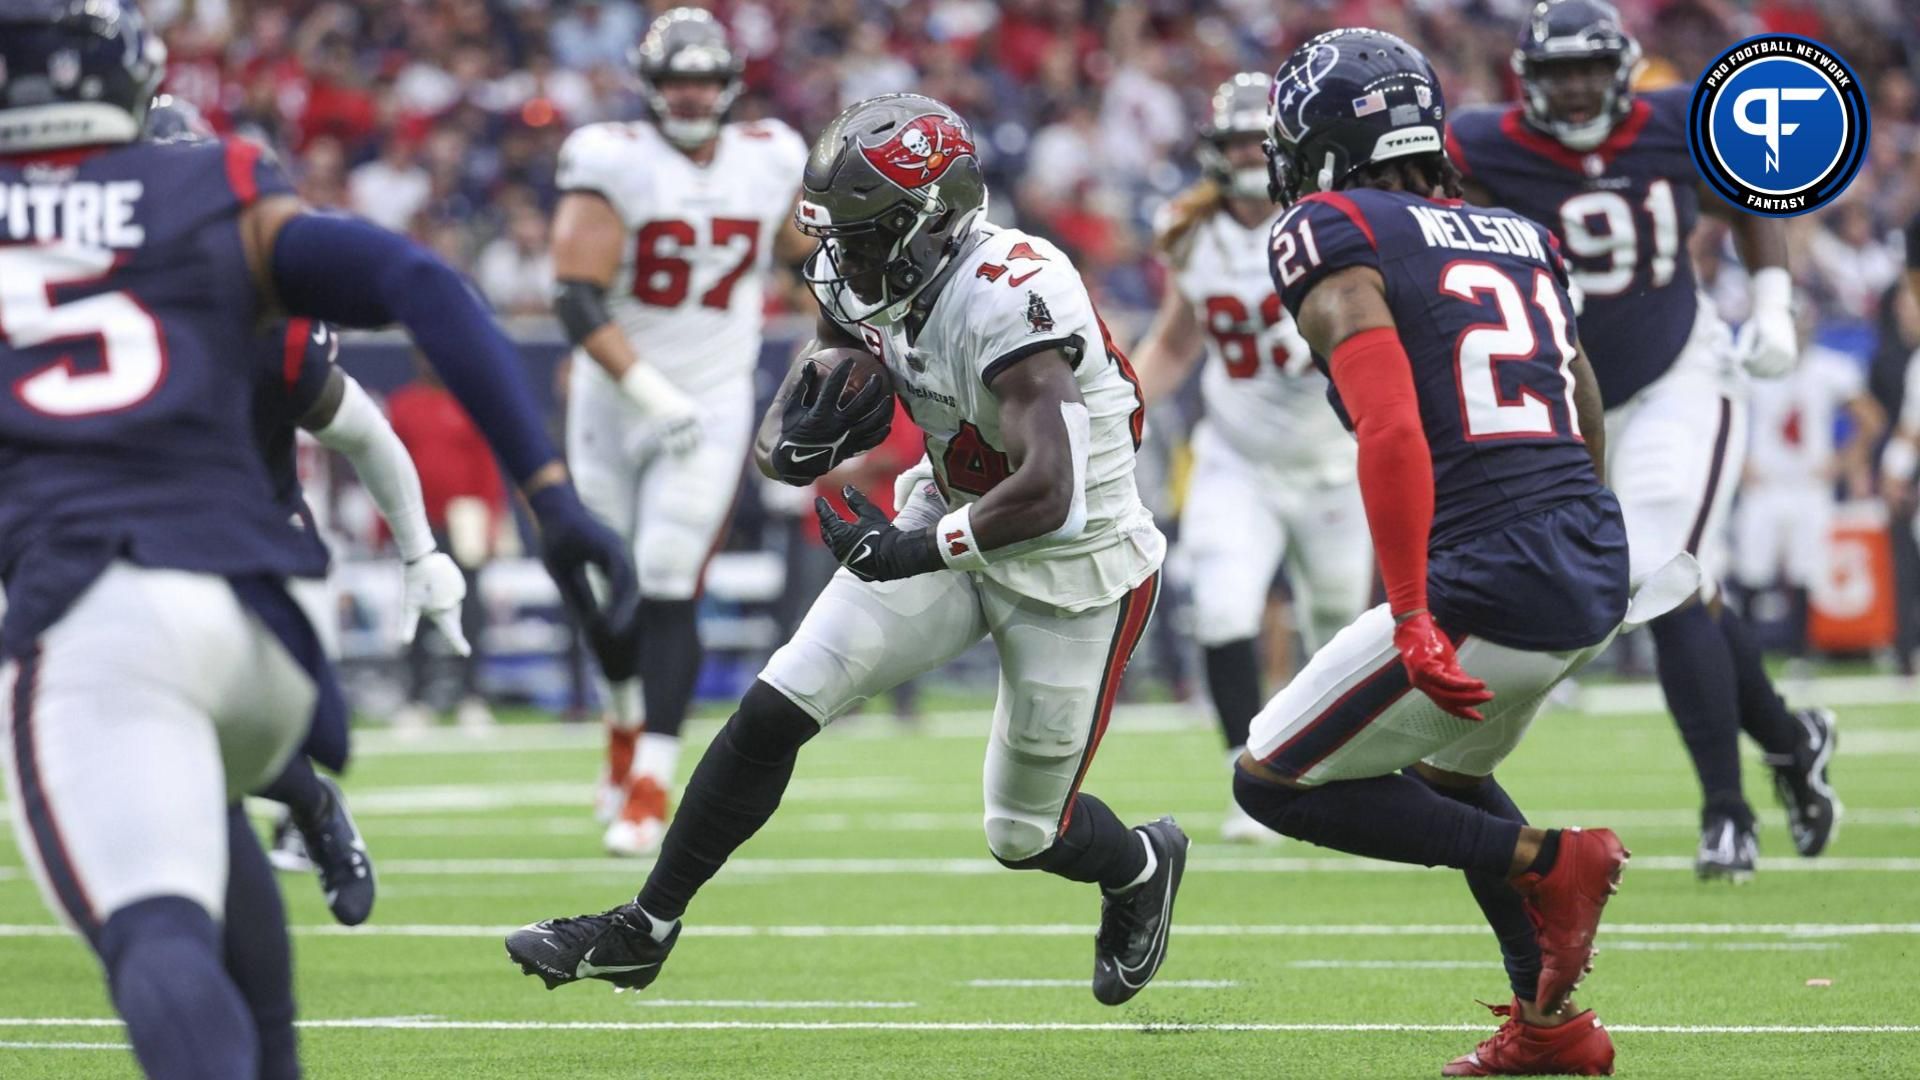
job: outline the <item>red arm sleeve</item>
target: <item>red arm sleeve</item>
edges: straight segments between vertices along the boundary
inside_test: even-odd
[[[1361,493],[1391,611],[1397,616],[1426,607],[1428,545],[1435,501],[1431,455],[1421,419],[1410,363],[1395,329],[1376,328],[1353,335],[1333,349],[1329,364],[1332,379],[1351,420],[1358,443],[1358,468]]]

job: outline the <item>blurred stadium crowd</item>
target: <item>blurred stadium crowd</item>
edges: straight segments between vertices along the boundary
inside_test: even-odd
[[[1194,125],[1214,87],[1239,70],[1267,70],[1297,42],[1325,28],[1361,24],[1392,30],[1419,45],[1437,63],[1454,107],[1512,99],[1517,89],[1508,58],[1528,0],[717,0],[709,3],[746,57],[746,89],[733,118],[781,117],[810,139],[844,104],[882,92],[914,89],[946,100],[974,123],[994,196],[992,217],[1049,235],[1073,253],[1111,322],[1137,330],[1165,286],[1146,225],[1158,207],[1195,178]],[[216,126],[276,146],[312,204],[353,212],[423,239],[472,278],[506,316],[544,317],[551,274],[546,248],[557,148],[580,123],[643,115],[626,55],[656,11],[630,0],[297,0],[156,0],[147,10],[165,30],[173,61],[166,90],[196,103]],[[1910,511],[1911,491],[1879,491],[1872,446],[1844,444],[1898,414],[1908,357],[1920,343],[1920,308],[1902,294],[1903,226],[1920,214],[1920,6],[1909,0],[1618,0],[1648,56],[1642,86],[1688,81],[1724,44],[1762,30],[1807,34],[1835,47],[1868,87],[1873,123],[1870,160],[1842,203],[1789,223],[1806,333],[1853,372],[1819,382],[1835,403],[1808,468],[1839,497]],[[1743,319],[1748,301],[1723,227],[1704,218],[1693,249],[1706,283],[1730,321]],[[1183,414],[1160,417],[1163,480],[1177,477]],[[789,287],[769,290],[769,316],[796,313],[807,303]],[[1913,564],[1911,534],[1896,520],[1893,558]],[[1800,387],[1786,392],[1780,423],[1798,425]],[[1754,454],[1748,483],[1765,483],[1769,456]],[[765,547],[767,537],[751,528],[736,545]],[[1912,618],[1897,654],[1913,655]],[[770,364],[782,334],[770,328]],[[1758,414],[1756,440],[1772,437]]]

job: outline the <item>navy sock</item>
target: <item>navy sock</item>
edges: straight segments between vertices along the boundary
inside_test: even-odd
[[[1751,628],[1741,616],[1729,609],[1719,613],[1718,621],[1733,660],[1737,680],[1741,728],[1771,756],[1791,756],[1800,744],[1804,733],[1765,671],[1761,652],[1754,640]]]
[[[638,675],[641,680],[647,732],[677,737],[689,707],[704,655],[697,624],[697,601],[642,598],[639,609],[639,646]]]
[[[143,1072],[156,1080],[257,1080],[260,1057],[254,1022],[237,988],[223,967],[219,928],[205,909],[181,896],[164,896],[138,901],[112,914],[100,933],[96,945],[108,975],[110,991]]]
[[[243,811],[237,805],[229,810],[229,865],[223,942],[225,965],[252,1016],[260,1047],[260,1080],[295,1080],[300,1076],[292,985],[292,965],[283,904],[271,867]]]
[[[820,730],[817,724],[780,692],[757,680],[743,699],[740,708],[711,742],[689,779],[657,859],[637,899],[649,916],[668,921],[680,918],[695,893],[775,812],[792,774],[799,747]]]
[[[1108,891],[1118,891],[1137,880],[1146,867],[1147,853],[1141,837],[1119,820],[1116,814],[1099,799],[1083,792],[1077,794],[1066,826],[1047,850],[1038,855],[1019,860],[998,859],[1002,864],[1013,869],[1038,869],[1076,882],[1098,883]]]
[[[1251,721],[1263,704],[1255,639],[1247,638],[1205,648],[1203,654],[1208,690],[1214,704],[1223,735],[1230,750],[1241,748],[1246,745]]]
[[[256,792],[259,796],[281,803],[290,809],[297,820],[310,821],[321,817],[329,808],[330,797],[325,787],[321,784],[310,760],[303,754],[296,753],[278,777]]]
[[[1233,790],[1238,804],[1251,816],[1281,834],[1329,848],[1383,860],[1432,866],[1442,865],[1504,877],[1509,873],[1522,825],[1443,796],[1424,783],[1400,774],[1355,780],[1335,781],[1311,788],[1291,788],[1260,779],[1236,767]]]
[[[1529,1002],[1535,998],[1541,970],[1541,957],[1535,930],[1525,911],[1521,897],[1511,886],[1506,875],[1469,870],[1464,876],[1484,916],[1495,933],[1514,995]],[[1485,778],[1478,786],[1469,788],[1446,787],[1428,782],[1411,769],[1407,773],[1426,783],[1441,795],[1506,820],[1525,825],[1526,819],[1515,803],[1492,777]],[[1557,850],[1558,831],[1550,833]]]
[[[1651,622],[1660,683],[1702,787],[1706,811],[1729,814],[1745,826],[1754,819],[1742,793],[1739,751],[1740,711],[1734,661],[1726,638],[1705,606],[1695,604]]]

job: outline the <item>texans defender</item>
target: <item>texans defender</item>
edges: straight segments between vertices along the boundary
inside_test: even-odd
[[[652,872],[637,899],[603,914],[535,923],[508,937],[508,954],[551,988],[591,976],[631,989],[650,985],[674,944],[691,897],[775,811],[804,742],[867,699],[937,667],[990,636],[1002,668],[984,775],[986,845],[1002,864],[1100,885],[1103,899],[1092,989],[1102,1003],[1121,1004],[1149,982],[1162,961],[1188,841],[1169,817],[1132,829],[1080,786],[1105,730],[1122,673],[1153,609],[1164,542],[1132,479],[1143,409],[1125,360],[1110,343],[1077,272],[1061,249],[1034,235],[984,223],[987,195],[969,126],[945,104],[917,95],[895,93],[854,104],[825,128],[808,161],[798,223],[821,241],[806,270],[822,310],[819,340],[878,357],[926,438],[934,480],[917,484],[892,522],[850,487],[851,523],[818,500],[823,537],[843,565],[790,641],[775,654],[695,770]],[[845,396],[853,358],[823,376],[803,359],[763,421],[755,455],[769,477],[807,485],[885,435],[893,406],[877,376]]]
[[[17,839],[47,904],[96,951],[140,1065],[151,1077],[232,1080],[299,1075],[284,917],[270,870],[236,799],[274,777],[300,747],[334,769],[348,756],[344,708],[316,634],[283,582],[325,573],[325,550],[280,505],[251,430],[257,327],[276,308],[358,325],[402,321],[457,387],[536,507],[550,566],[585,612],[588,565],[630,584],[622,544],[583,509],[542,426],[515,352],[457,275],[415,245],[362,223],[305,213],[279,169],[256,147],[239,141],[158,143],[141,139],[142,120],[164,68],[164,50],[133,9],[105,0],[0,0],[0,190],[9,209],[0,228],[0,568],[9,601],[3,625],[7,770]],[[630,605],[591,618],[602,641],[626,632]]]
[[[1206,411],[1192,438],[1194,462],[1179,532],[1192,577],[1194,636],[1202,650],[1207,683],[1229,751],[1228,768],[1245,747],[1249,721],[1263,703],[1257,642],[1272,580],[1284,557],[1302,620],[1300,633],[1309,653],[1366,609],[1373,581],[1372,553],[1355,478],[1355,449],[1323,402],[1327,385],[1274,290],[1267,266],[1267,237],[1278,210],[1269,198],[1263,151],[1271,80],[1263,73],[1241,73],[1217,88],[1199,148],[1206,177],[1170,204],[1158,228],[1157,245],[1171,278],[1153,322],[1131,356],[1149,404],[1175,391],[1205,356],[1201,387]],[[1227,840],[1273,839],[1273,834],[1232,806],[1221,830]]]
[[[1389,600],[1337,634],[1257,716],[1233,786],[1242,809],[1284,835],[1373,858],[1460,868],[1501,944],[1515,998],[1497,1035],[1446,1067],[1446,1075],[1609,1072],[1614,1054],[1604,1027],[1569,998],[1592,957],[1592,937],[1628,856],[1611,830],[1533,829],[1492,776],[1557,684],[1602,650],[1621,628],[1694,588],[1698,569],[1683,555],[1629,608],[1627,539],[1618,503],[1602,484],[1604,432],[1593,374],[1578,347],[1564,266],[1547,231],[1511,212],[1465,208],[1443,148],[1444,97],[1426,58],[1395,36],[1369,29],[1326,32],[1302,45],[1277,72],[1269,153],[1275,198],[1289,207],[1271,232],[1273,283],[1334,384],[1329,400],[1357,438],[1359,484]]]
[[[586,504],[618,529],[630,543],[642,591],[636,678],[616,680],[610,688],[607,769],[597,801],[609,853],[636,857],[654,852],[664,831],[684,720],[702,659],[695,612],[706,563],[722,541],[748,452],[765,283],[772,255],[796,264],[812,247],[788,224],[808,149],[802,138],[780,121],[724,122],[741,88],[741,65],[718,22],[704,10],[676,7],[656,19],[635,54],[650,119],[588,125],[570,135],[561,152],[557,181],[563,192],[554,221],[555,312],[576,347],[568,397],[568,459]]]
[[[296,446],[296,430],[307,430],[322,445],[348,458],[392,530],[403,559],[403,638],[410,641],[422,613],[435,622],[459,650],[466,647],[459,630],[459,611],[466,587],[456,564],[435,549],[414,464],[378,408],[354,379],[336,366],[339,335],[323,322],[298,317],[272,327],[256,341],[260,363],[253,399],[253,435],[268,468],[274,496],[291,519],[318,538],[318,522],[303,493]],[[316,772],[305,754],[295,756],[276,779],[255,793],[283,804],[285,811],[275,828],[272,861],[282,869],[294,867],[316,871],[330,910],[344,925],[358,925],[370,915],[376,888],[371,858],[337,784]],[[164,94],[154,99],[145,119],[146,137],[158,142],[212,139],[216,136],[194,105]],[[333,595],[325,579],[292,579],[289,592],[304,609],[329,658],[337,656],[337,614]]]
[[[1702,785],[1705,801],[1696,868],[1701,877],[1743,880],[1753,873],[1757,848],[1753,813],[1742,794],[1738,738],[1743,727],[1767,750],[1800,854],[1812,857],[1825,848],[1840,809],[1825,774],[1834,739],[1832,715],[1823,709],[1789,713],[1764,671],[1750,631],[1734,613],[1720,610],[1716,591],[1727,562],[1727,522],[1747,443],[1744,369],[1763,378],[1784,375],[1798,355],[1783,223],[1736,211],[1704,190],[1687,149],[1687,86],[1635,95],[1629,90],[1641,53],[1606,0],[1552,0],[1534,7],[1512,60],[1526,93],[1518,106],[1464,112],[1452,119],[1448,147],[1470,202],[1513,209],[1556,232],[1584,301],[1581,325],[1607,411],[1611,477],[1628,521],[1635,583],[1683,549],[1698,557],[1706,573],[1702,599],[1653,625],[1660,681]],[[1753,313],[1736,341],[1697,286],[1686,246],[1701,209],[1726,217],[1743,261],[1752,274]]]

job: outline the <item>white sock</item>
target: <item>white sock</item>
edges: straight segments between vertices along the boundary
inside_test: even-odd
[[[631,776],[651,779],[663,789],[670,789],[676,774],[681,742],[679,736],[644,732],[638,737]]]
[[[648,934],[657,943],[663,943],[678,924],[680,920],[661,920],[650,913],[646,913],[644,908],[639,908],[647,916],[649,927]]]
[[[644,725],[644,712],[642,703],[640,683],[636,678],[603,684],[607,692],[609,716],[614,726],[622,731],[633,732],[642,729]]]
[[[1146,834],[1140,830],[1135,830],[1145,850],[1146,858],[1145,866],[1138,876],[1117,892],[1123,893],[1128,892],[1145,884],[1157,870],[1158,860],[1155,850]]]

